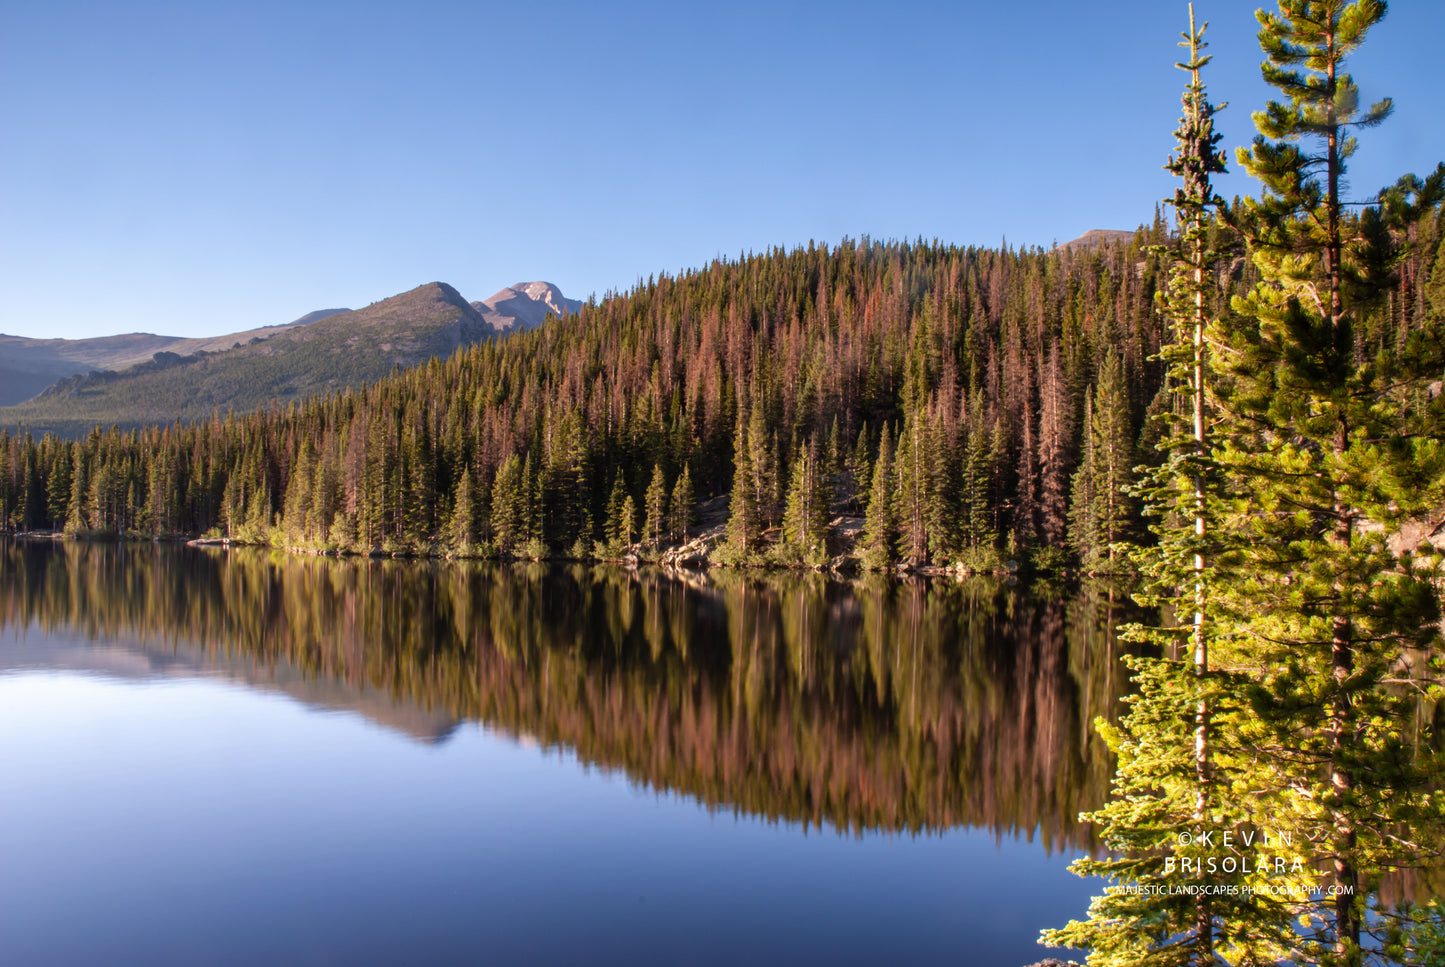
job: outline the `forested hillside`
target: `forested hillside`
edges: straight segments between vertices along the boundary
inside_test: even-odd
[[[1146,245],[1168,241],[1158,218],[1128,244],[1021,251],[862,240],[725,260],[606,299],[565,322],[471,347],[366,387],[261,412],[127,432],[96,430],[77,442],[6,432],[0,439],[0,516],[10,528],[169,535],[205,533],[333,550],[584,556],[662,542],[684,530],[697,502],[730,493],[729,551],[734,560],[818,563],[826,557],[828,518],[837,513],[867,514],[864,561],[992,566],[1004,558],[1105,557],[1111,542],[1138,531],[1137,512],[1121,489],[1134,465],[1152,455],[1148,413],[1162,404],[1163,366],[1153,358],[1165,334],[1155,301],[1160,259]],[[1439,221],[1431,218],[1399,275],[1398,291],[1360,339],[1392,344],[1441,298],[1426,269],[1439,259]],[[390,346],[299,342],[295,378],[304,378],[306,353],[389,352]],[[1220,295],[1252,282],[1240,257],[1220,270]],[[463,325],[467,303],[432,294]],[[207,406],[199,383],[194,406]]]

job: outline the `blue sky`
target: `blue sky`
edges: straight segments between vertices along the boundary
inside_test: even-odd
[[[1163,171],[1184,75],[1172,67],[1187,14],[1184,1],[902,3],[307,3],[97,3],[0,1],[0,333],[75,337],[141,330],[189,336],[285,322],[317,308],[361,306],[431,280],[448,281],[475,300],[513,282],[548,279],[574,298],[629,288],[652,273],[701,266],[716,256],[865,235],[982,244],[1047,245],[1097,227],[1133,228],[1172,187]],[[1399,0],[1351,65],[1366,97],[1394,96],[1396,117],[1363,137],[1351,180],[1361,194],[1445,159],[1445,75],[1431,66],[1441,20],[1435,3]],[[1245,144],[1268,91],[1259,79],[1253,2],[1203,0],[1215,62],[1206,74],[1228,145]],[[1225,194],[1252,192],[1248,178],[1230,176]]]

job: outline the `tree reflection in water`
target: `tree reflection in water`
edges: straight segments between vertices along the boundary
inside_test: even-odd
[[[1113,714],[1127,680],[1114,636],[1125,597],[1087,588],[1068,600],[1029,594],[991,579],[841,582],[815,574],[717,571],[691,577],[607,567],[474,564],[300,557],[251,549],[220,551],[153,545],[13,543],[0,544],[0,620],[7,629],[72,627],[96,641],[130,635],[219,659],[290,665],[309,675],[371,689],[513,735],[572,750],[583,763],[620,771],[644,786],[691,796],[711,807],[845,831],[934,832],[960,826],[986,827],[999,835],[1038,835],[1049,851],[1094,847],[1077,814],[1102,802],[1113,765],[1091,722]]]

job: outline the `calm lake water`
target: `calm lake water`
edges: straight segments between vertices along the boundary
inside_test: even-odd
[[[1111,630],[1123,614],[1097,592],[1065,601],[1040,599],[992,581],[906,583],[727,573],[683,581],[649,570],[325,560],[234,549],[0,542],[0,964],[959,964],[1021,967],[1051,953],[1034,942],[1039,930],[1083,915],[1094,887],[1064,869],[1093,843],[1075,815],[1103,800],[1111,767],[1091,720],[1112,713],[1127,679]]]

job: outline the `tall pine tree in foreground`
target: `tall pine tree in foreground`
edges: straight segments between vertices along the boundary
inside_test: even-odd
[[[1242,745],[1271,768],[1270,794],[1252,799],[1257,825],[1290,825],[1320,853],[1337,894],[1300,905],[1302,954],[1325,964],[1356,964],[1383,954],[1368,930],[1367,896],[1385,873],[1417,863],[1440,831],[1440,802],[1431,792],[1432,754],[1401,739],[1416,708],[1417,692],[1397,687],[1403,677],[1429,693],[1436,686],[1420,677],[1425,648],[1434,643],[1439,615],[1433,555],[1418,555],[1390,539],[1404,520],[1439,508],[1445,471],[1440,404],[1422,391],[1442,371],[1438,343],[1419,339],[1399,353],[1372,350],[1360,337],[1391,285],[1409,220],[1440,202],[1441,172],[1424,183],[1408,176],[1373,203],[1348,211],[1341,188],[1358,130],[1377,126],[1392,112],[1389,99],[1365,108],[1344,63],[1387,12],[1381,0],[1281,0],[1278,13],[1260,13],[1264,77],[1282,96],[1253,117],[1260,134],[1238,160],[1264,187],[1263,197],[1234,215],[1261,278],[1218,335],[1228,349],[1222,382],[1220,468],[1232,496],[1220,569],[1230,576],[1220,617],[1240,632],[1237,645],[1258,673]]]
[[[1189,59],[1177,65],[1189,73],[1175,153],[1166,167],[1181,180],[1173,200],[1179,227],[1178,246],[1167,253],[1171,266],[1169,292],[1159,300],[1172,329],[1164,351],[1178,407],[1165,414],[1164,463],[1150,472],[1141,488],[1158,542],[1138,552],[1147,585],[1142,601],[1185,619],[1171,628],[1133,628],[1134,635],[1159,649],[1129,658],[1137,690],[1119,727],[1104,729],[1111,749],[1119,756],[1112,801],[1086,818],[1099,825],[1109,857],[1079,859],[1071,868],[1080,875],[1109,877],[1112,883],[1091,905],[1089,918],[1043,934],[1042,943],[1087,948],[1090,965],[1211,965],[1221,962],[1271,963],[1289,947],[1288,906],[1276,900],[1243,895],[1252,871],[1269,850],[1217,836],[1209,846],[1199,833],[1234,828],[1245,818],[1220,788],[1246,778],[1233,760],[1215,754],[1211,726],[1232,727],[1241,710],[1237,701],[1220,704],[1229,680],[1210,670],[1210,642],[1216,636],[1208,590],[1212,578],[1210,538],[1218,504],[1208,438],[1206,307],[1218,253],[1207,244],[1210,212],[1217,204],[1210,177],[1225,170],[1201,73],[1210,58],[1202,53],[1205,26],[1196,26],[1191,4],[1189,31],[1183,35]],[[1086,408],[1089,430],[1084,463],[1075,483],[1074,518],[1096,560],[1111,517],[1107,458],[1098,451],[1111,443],[1090,400]],[[1112,392],[1111,360],[1101,381],[1101,394]],[[1175,891],[1182,886],[1206,888],[1193,893]]]

